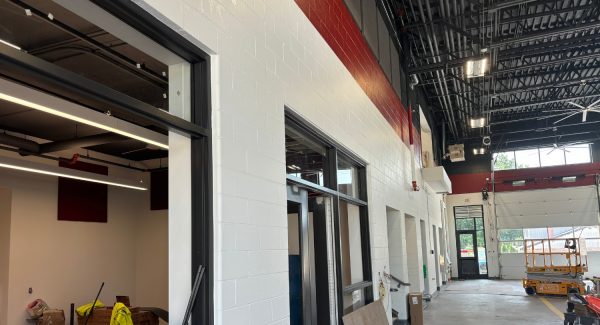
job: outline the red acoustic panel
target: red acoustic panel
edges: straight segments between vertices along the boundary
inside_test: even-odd
[[[295,0],[298,5],[339,58],[374,104],[404,142],[408,145],[410,133],[408,128],[409,122],[406,110],[403,106],[401,100],[393,88],[347,8],[342,0]]]
[[[107,223],[107,185],[82,181],[60,177],[58,181],[58,220],[69,221],[98,222]],[[104,166],[77,161],[73,163],[69,160],[61,160],[59,162],[60,167],[68,168],[105,175],[108,175],[108,168]]]

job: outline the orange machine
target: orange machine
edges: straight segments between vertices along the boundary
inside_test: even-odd
[[[588,271],[587,251],[585,244],[585,240],[579,240],[579,238],[563,238],[559,239],[548,239],[524,240],[524,251],[527,276],[523,281],[523,286],[527,294],[532,295],[538,293],[543,294],[562,295],[566,295],[571,292],[585,293],[585,286],[583,280],[583,274]]]

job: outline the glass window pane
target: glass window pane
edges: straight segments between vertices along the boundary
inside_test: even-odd
[[[515,151],[515,155],[516,163],[517,168],[531,168],[540,167],[540,163],[539,152],[537,148],[535,149],[521,150]]]
[[[595,238],[591,239],[585,239],[586,247],[587,245],[587,250],[588,252],[593,251],[600,251],[600,239],[598,238]]]
[[[344,309],[343,314],[345,315],[350,313],[365,305],[365,294],[364,289],[360,289],[349,293],[344,293],[343,298],[343,307]]]
[[[523,233],[524,239],[547,239],[548,237],[548,232],[547,228],[525,228],[524,230],[523,228]]]
[[[358,198],[359,196],[359,190],[358,168],[346,159],[338,157],[338,168],[337,172],[338,190],[341,192],[350,196]]]
[[[487,259],[485,241],[485,235],[484,230],[478,230],[477,232],[476,230],[477,244],[477,251],[479,270],[479,274],[482,275],[487,274]]]
[[[575,227],[575,231],[574,237],[579,238],[600,238],[600,235],[599,226],[585,226],[581,227]]]
[[[523,241],[510,241],[506,242],[500,242],[500,253],[506,254],[507,253],[523,253],[524,251]]]
[[[474,246],[473,238],[473,234],[469,233],[470,234],[460,234],[459,236],[460,248],[460,254],[462,258],[467,257],[475,257]]]
[[[540,158],[542,167],[564,165],[565,163],[565,152],[560,148],[540,148]]]
[[[344,287],[364,281],[363,272],[363,259],[361,235],[360,207],[340,200],[339,206],[341,247],[342,283]]]
[[[475,218],[475,228],[478,230],[484,229],[483,218]]]
[[[297,177],[319,185],[324,186],[324,169],[326,148],[321,144],[304,135],[290,127],[286,127],[286,171],[287,175]]]
[[[494,170],[505,170],[514,169],[516,168],[514,152],[510,151],[511,152],[505,152],[497,153],[493,155],[494,161]]]
[[[500,229],[498,233],[499,241],[514,241],[523,240],[523,229]]]
[[[573,233],[573,227],[548,227],[548,234],[549,238],[573,238],[574,234]]]
[[[457,218],[456,221],[456,230],[473,230],[474,228],[474,219],[472,218]]]
[[[566,163],[569,164],[587,163],[591,162],[590,145],[588,144],[579,144],[565,147],[566,152],[565,153],[566,159]]]

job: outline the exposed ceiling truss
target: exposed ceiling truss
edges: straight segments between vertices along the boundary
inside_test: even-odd
[[[572,112],[574,103],[586,107],[600,98],[600,0],[536,0],[514,1],[471,0],[386,0],[396,13],[396,23],[406,57],[405,67],[408,75],[416,75],[431,104],[435,108],[437,125],[446,124],[447,139],[453,142],[469,142],[481,144],[481,138],[486,135],[492,135],[492,149],[513,148],[532,145],[526,138],[537,139],[536,144],[556,143],[558,138],[567,141],[593,141],[600,138],[599,124],[600,114],[590,114],[584,123],[580,115],[559,121]],[[486,57],[490,63],[490,71],[483,77],[465,78],[465,66],[467,61]],[[469,119],[483,116],[490,122],[488,127],[476,129],[469,128]]]

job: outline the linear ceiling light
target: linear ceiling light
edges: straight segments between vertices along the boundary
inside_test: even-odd
[[[0,78],[0,99],[77,122],[118,134],[150,144],[164,149],[168,149],[168,137],[164,135],[114,117],[93,110],[65,100],[41,92]]]
[[[18,50],[20,50],[22,49],[18,46],[4,40],[0,39],[0,43],[4,44]]]
[[[0,157],[0,168],[5,168],[47,175],[67,178],[90,182],[103,184],[137,190],[148,190],[141,182],[136,182],[132,180],[123,179],[72,169],[38,163],[30,161],[15,159],[7,157]]]
[[[485,148],[473,148],[473,154],[476,155],[481,155],[485,154],[486,150]]]

